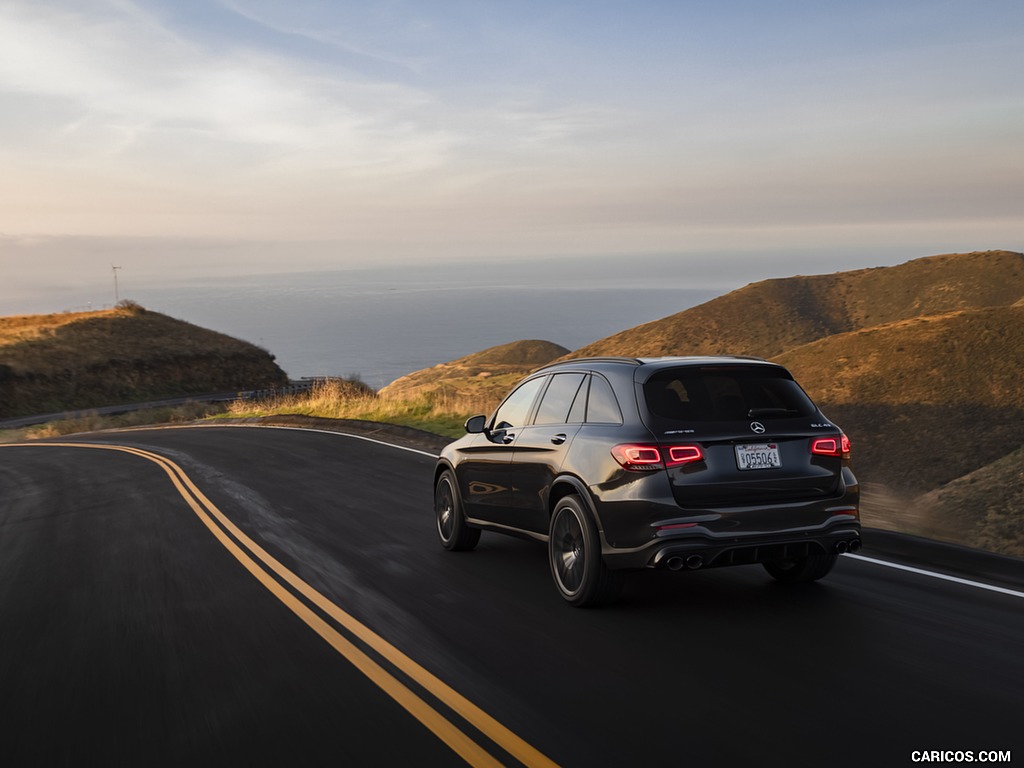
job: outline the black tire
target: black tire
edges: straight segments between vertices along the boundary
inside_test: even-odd
[[[548,548],[550,568],[555,585],[562,598],[572,605],[578,607],[589,607],[610,603],[619,596],[624,579],[623,572],[609,569],[602,560],[600,542],[596,527],[578,496],[570,495],[559,500],[552,514],[550,523]]]
[[[834,553],[819,552],[804,557],[778,561],[767,562],[763,564],[767,572],[778,581],[789,584],[813,582],[822,578],[830,572],[838,559],[838,555]]]
[[[466,522],[453,473],[446,469],[440,476],[435,487],[434,506],[437,533],[442,546],[449,551],[470,551],[477,545],[481,533],[480,529],[470,527]]]

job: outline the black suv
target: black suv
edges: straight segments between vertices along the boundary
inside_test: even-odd
[[[757,563],[782,582],[809,582],[827,575],[840,553],[860,548],[859,487],[850,467],[850,444],[843,432],[820,412],[784,367],[752,357],[674,357],[649,359],[593,358],[558,362],[535,371],[516,386],[490,418],[475,415],[466,422],[467,434],[443,449],[436,468],[434,506],[440,542],[448,550],[472,550],[484,529],[546,541],[552,574],[560,596],[575,606],[595,605],[615,598],[627,568],[691,569]]]

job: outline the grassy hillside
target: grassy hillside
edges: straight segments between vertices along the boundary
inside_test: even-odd
[[[245,342],[126,303],[117,309],[94,312],[0,318],[0,418],[77,409],[182,395],[281,385],[288,379],[268,352]]]
[[[753,354],[774,359],[790,368],[823,410],[852,436],[856,472],[865,486],[864,514],[867,524],[1015,554],[1024,549],[1024,514],[1020,494],[1020,458],[1024,445],[1024,302],[1024,255],[1007,250],[926,257],[898,266],[807,277],[791,277],[760,282],[672,316],[619,333],[571,353],[572,358],[593,355]],[[530,360],[537,365],[508,365],[500,351],[517,347],[509,344],[405,377],[383,391],[395,398],[425,392],[475,400],[479,413],[491,410],[515,380],[547,359]]]
[[[450,403],[456,410],[485,412],[492,409],[516,381],[530,371],[568,353],[567,349],[551,342],[539,340],[524,340],[497,346],[445,363],[404,376],[380,390],[379,395],[386,399],[425,397],[439,403]]]
[[[914,500],[911,509],[922,521],[920,533],[930,537],[950,541],[968,540],[978,547],[1024,558],[1024,447],[988,465]]]
[[[755,283],[683,312],[612,335],[575,351],[572,356],[607,355],[650,356],[704,354],[745,354],[770,357],[820,338],[920,316],[941,314],[963,309],[1011,305],[1024,297],[1024,255],[1004,250],[928,257],[897,266],[806,277],[802,276],[769,280]]]
[[[930,405],[956,405],[967,404],[1024,410],[1024,388],[1021,384],[1021,372],[1024,367],[1024,306],[1006,306],[962,311],[889,323],[872,328],[828,337],[778,355],[773,359],[791,369],[811,395],[822,402],[849,404]]]

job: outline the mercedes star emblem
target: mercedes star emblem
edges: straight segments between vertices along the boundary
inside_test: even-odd
[[[766,430],[765,426],[759,422],[755,421],[750,424],[751,429],[754,433],[761,434],[765,432]]]

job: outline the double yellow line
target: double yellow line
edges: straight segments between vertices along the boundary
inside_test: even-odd
[[[554,762],[335,604],[285,567],[230,521],[196,486],[177,464],[158,454],[132,447],[106,444],[40,442],[7,444],[0,447],[63,447],[97,449],[127,453],[149,460],[162,468],[185,501],[221,544],[268,590],[360,671],[472,766],[501,766],[500,762],[475,741],[322,618],[283,586],[283,582],[477,730],[509,755],[527,766],[557,766]]]

